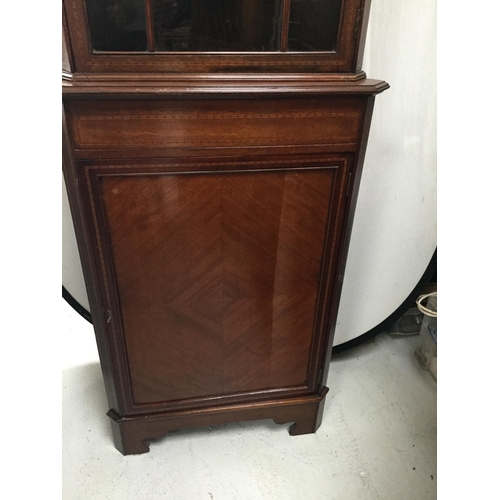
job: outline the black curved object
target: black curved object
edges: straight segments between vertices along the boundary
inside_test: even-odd
[[[62,287],[62,296],[71,307],[85,319],[92,324],[92,320],[90,312],[85,309],[67,290],[63,285]]]
[[[332,351],[332,355],[334,355],[367,342],[396,322],[407,310],[414,306],[417,299],[423,292],[426,286],[428,286],[432,277],[437,273],[437,247],[430,261],[420,280],[412,291],[399,307],[389,316],[383,321],[367,332],[350,341],[344,343],[333,347]]]
[[[389,316],[383,321],[367,332],[352,340],[333,347],[332,351],[332,355],[340,353],[344,351],[362,344],[370,340],[396,322],[406,311],[412,307],[418,297],[429,283],[432,277],[436,274],[437,268],[437,249],[436,249],[422,277],[415,287],[402,304]],[[92,324],[92,320],[90,312],[85,309],[67,290],[63,285],[62,290],[62,295],[69,305],[85,319]]]

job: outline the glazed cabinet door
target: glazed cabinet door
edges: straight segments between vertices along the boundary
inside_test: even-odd
[[[121,412],[129,414],[210,405],[216,402],[258,401],[271,397],[318,393],[322,387],[321,372],[329,338],[330,306],[345,223],[345,204],[351,159],[349,155],[334,155],[320,159],[288,158],[246,160],[220,159],[161,161],[80,162],[78,166],[79,183],[98,274],[112,365],[118,374]]]
[[[71,46],[78,72],[95,73],[146,73],[249,72],[345,72],[356,71],[356,61],[363,24],[364,12],[368,10],[368,0],[95,0],[63,0],[65,11],[64,19],[71,35]]]

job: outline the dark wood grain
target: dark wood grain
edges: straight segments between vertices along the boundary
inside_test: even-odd
[[[189,427],[199,427],[214,426],[234,422],[241,422],[254,420],[273,419],[277,424],[294,423],[289,429],[291,436],[316,432],[321,422],[324,404],[328,388],[324,388],[318,395],[304,396],[299,398],[279,399],[269,402],[263,402],[250,405],[244,404],[226,406],[222,405],[207,409],[184,410],[148,416],[122,417],[111,411],[107,413],[112,423],[113,435],[117,449],[124,455],[148,453],[151,440],[165,436],[169,431]]]
[[[288,42],[289,23],[290,17],[290,6],[291,0],[282,0],[283,4],[282,25],[281,29],[280,48],[280,52],[287,52]]]
[[[153,13],[152,0],[145,0],[146,19],[147,39],[147,50],[151,52],[155,51],[155,39],[154,26]]]
[[[346,219],[345,205],[351,161],[349,156],[308,155],[306,147],[295,149],[295,155],[274,153],[252,158],[212,156],[205,145],[194,158],[182,154],[199,145],[199,138],[190,130],[175,160],[153,162],[149,159],[110,162],[109,149],[102,160],[80,160],[76,167],[92,251],[104,325],[95,331],[108,347],[114,390],[119,400],[112,409],[120,417],[216,407],[221,404],[251,404],[283,397],[305,397],[323,389],[331,323],[330,305],[342,282],[336,278]],[[66,105],[71,123],[86,109],[89,117],[128,109],[131,117],[138,108],[161,111],[165,109],[206,109],[206,101],[70,101]],[[361,136],[366,97],[303,100],[313,111],[329,101],[331,110],[358,110],[359,126],[353,137],[354,150]],[[314,431],[318,415],[298,424],[295,433]],[[270,134],[278,138],[283,132],[282,121],[274,121],[272,114],[261,119],[272,122]],[[301,128],[298,123],[283,144],[300,138]],[[297,113],[294,100],[276,101]],[[259,101],[244,101],[248,111],[258,108]],[[247,152],[261,150],[247,145]],[[130,129],[141,130],[131,121]]]
[[[62,115],[62,164],[71,212],[88,296],[90,305],[102,372],[109,406],[122,414],[124,410],[123,397],[118,390],[118,377],[116,362],[117,357],[114,353],[106,327],[106,321],[104,317],[103,305],[105,301],[102,291],[102,280],[99,279],[100,273],[98,269],[99,262],[93,254],[93,238],[96,234],[92,231],[91,216],[84,207],[84,191],[80,189],[78,178],[78,170],[71,137],[67,124],[66,112],[63,106]]]
[[[66,99],[96,98],[107,99],[135,98],[139,97],[158,99],[162,97],[171,99],[190,98],[212,98],[232,100],[239,98],[269,97],[298,96],[308,95],[321,96],[363,95],[370,96],[388,90],[389,86],[385,81],[366,79],[363,71],[350,75],[341,74],[319,75],[263,75],[259,77],[252,75],[219,75],[215,76],[199,75],[153,76],[155,75],[99,75],[87,74],[79,76],[75,75],[63,81],[63,93]]]
[[[63,31],[67,49],[63,77],[63,167],[92,314],[116,447],[124,454],[149,452],[148,441],[180,428],[268,418],[278,423],[292,423],[290,435],[317,432],[322,417],[329,361],[348,248],[375,95],[389,88],[385,82],[367,79],[360,67],[367,26],[369,0],[344,0],[335,51],[299,53],[190,53],[92,53],[83,0],[63,0]],[[261,32],[248,26],[240,33],[244,46],[253,46]],[[154,49],[153,17],[148,17],[148,50]],[[250,16],[260,17],[254,5],[246,5]],[[286,39],[287,20],[281,34]],[[284,1],[285,15],[291,2]]]
[[[103,198],[106,209],[135,403],[148,403],[301,385],[306,386],[316,305],[318,283],[332,180],[332,170],[319,172],[227,174],[220,176],[160,176],[102,179]]]
[[[293,145],[348,143],[355,142],[360,130],[362,102],[357,99],[347,98],[332,100],[310,100],[222,101],[213,100],[199,101],[138,101],[88,102],[76,101],[67,104],[72,111],[72,131],[78,148],[140,148],[163,147],[186,147],[194,143],[199,147]]]
[[[341,143],[337,144],[285,145],[261,146],[252,146],[200,148],[195,146],[188,148],[171,147],[157,148],[108,148],[87,148],[83,149],[75,148],[74,155],[83,163],[105,161],[111,158],[115,164],[128,161],[132,158],[138,163],[146,161],[155,162],[164,158],[176,158],[180,161],[203,156],[208,159],[215,157],[233,157],[246,158],[257,155],[265,156],[271,158],[281,155],[292,155],[297,158],[306,155],[330,155],[334,153],[356,153],[357,143]]]
[[[341,224],[339,208],[343,203],[346,184],[348,162],[340,157],[316,159],[281,158],[277,160],[232,161],[228,159],[199,160],[194,163],[173,163],[153,165],[146,162],[141,165],[128,165],[127,163],[115,166],[100,162],[93,166],[80,170],[80,184],[83,188],[83,196],[88,204],[86,210],[93,222],[91,231],[96,238],[92,244],[95,249],[94,258],[101,270],[99,274],[104,308],[106,312],[106,328],[105,337],[111,340],[116,367],[119,372],[120,391],[127,414],[144,412],[143,406],[134,404],[130,384],[130,374],[125,347],[126,343],[123,330],[120,295],[115,281],[116,261],[112,253],[113,246],[107,237],[110,230],[102,201],[101,184],[112,178],[123,178],[128,176],[131,181],[142,177],[168,173],[173,176],[179,173],[191,176],[196,173],[211,176],[218,175],[218,171],[229,174],[246,173],[251,177],[260,173],[269,175],[278,168],[280,172],[292,171],[298,175],[314,171],[332,171],[336,180],[328,210],[329,214],[327,241],[323,248],[323,252],[327,251],[328,259],[334,258],[338,248],[331,243],[338,239],[337,235]],[[318,365],[318,356],[323,356],[317,347],[319,340],[329,333],[328,325],[317,320],[316,312],[312,344],[308,357],[307,386],[302,385],[293,387],[276,385],[271,389],[256,390],[236,393],[226,398],[234,401],[270,399],[279,393],[289,395],[312,391],[317,381],[317,374],[313,373],[312,368]],[[168,401],[154,406],[148,405],[148,411],[161,411],[167,408],[208,406],[216,402],[221,397],[207,394],[200,398],[187,398],[181,401]],[[333,282],[323,271],[317,285],[322,299],[316,305],[316,310],[321,311],[328,307],[328,296],[322,291],[324,287],[330,288]],[[278,333],[273,341],[277,351],[282,350],[284,356],[288,356],[287,365],[298,366],[293,362],[295,345],[292,341],[285,345]],[[290,317],[296,316],[296,311],[291,310],[280,319],[285,322],[291,321]],[[279,303],[278,312],[286,304],[285,300]],[[289,259],[292,263],[293,250],[288,250]],[[298,362],[304,363],[305,357],[299,354]],[[299,323],[305,319],[293,317],[293,321]],[[287,374],[287,366],[281,366],[282,373]],[[297,342],[297,350],[302,340],[302,333]],[[303,311],[304,304],[296,306]],[[336,216],[331,216],[332,210]],[[154,303],[151,310],[155,310]]]

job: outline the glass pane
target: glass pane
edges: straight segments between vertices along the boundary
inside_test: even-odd
[[[278,51],[281,30],[281,8],[282,0],[154,0],[153,14],[155,37],[155,51]]]
[[[288,46],[288,51],[334,51],[336,48],[336,43],[338,32],[342,0],[291,0]]]
[[[144,0],[86,0],[87,14],[93,50],[102,51],[145,51],[147,47],[146,14]]]

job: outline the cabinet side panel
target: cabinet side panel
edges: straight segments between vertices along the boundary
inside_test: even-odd
[[[103,299],[100,293],[98,273],[95,262],[92,258],[92,248],[89,219],[84,209],[81,187],[78,178],[77,168],[71,136],[68,130],[65,107],[63,105],[62,120],[62,164],[75,231],[86,287],[88,293],[96,339],[109,407],[119,412],[124,410],[124,402],[119,388],[120,384],[116,366],[111,354],[111,350],[106,332],[106,324],[103,317]]]
[[[101,176],[101,190],[111,244],[134,400],[135,404],[155,403],[201,397],[217,396],[307,384],[322,258],[334,173],[334,168],[320,171],[283,171],[212,174],[109,176]]]

